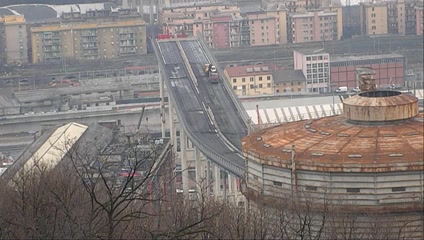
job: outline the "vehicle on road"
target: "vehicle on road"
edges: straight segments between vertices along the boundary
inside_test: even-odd
[[[204,70],[206,75],[208,76],[211,83],[218,83],[219,81],[219,75],[217,71],[217,69],[215,65],[208,63],[210,64],[205,64],[205,66]]]
[[[346,93],[348,89],[347,86],[343,86],[338,88],[334,91],[337,93]]]

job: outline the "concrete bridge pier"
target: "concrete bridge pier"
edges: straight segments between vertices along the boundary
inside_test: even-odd
[[[204,181],[205,177],[205,173],[202,169],[200,162],[200,153],[199,149],[195,148],[195,152],[196,170],[195,175],[196,173],[196,189],[198,193],[202,193],[204,190],[206,185]]]
[[[207,186],[206,190],[207,196],[210,197],[211,195],[211,190],[210,192],[211,186],[211,178],[210,180],[211,174],[211,164],[210,160],[206,160],[206,188]]]
[[[160,108],[161,126],[161,132],[162,138],[165,138],[165,125],[166,123],[165,118],[166,120],[165,111],[166,113],[165,108],[164,99],[165,95],[164,86],[164,80],[162,76],[160,68],[159,69],[159,75],[158,73],[159,78],[160,96]],[[169,100],[168,101],[169,103]]]
[[[215,174],[214,181],[213,194],[215,198],[219,198],[218,197],[220,194],[220,186],[221,182],[220,175],[220,167],[219,169],[218,165],[214,164],[214,176]]]
[[[180,149],[181,169],[182,183],[183,193],[185,194],[189,193],[189,165],[187,159],[187,139],[185,135],[185,133],[181,128],[180,131]]]

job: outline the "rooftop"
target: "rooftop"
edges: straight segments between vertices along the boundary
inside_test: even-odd
[[[77,94],[77,95],[85,93],[106,92],[106,91],[131,90],[132,88],[129,84],[124,82],[118,83],[108,82],[108,84],[98,85],[79,86],[73,87],[63,88],[59,88],[41,89],[25,91],[18,92],[14,92],[15,98],[20,102],[30,102],[39,101],[50,100],[55,97],[73,95]]]
[[[350,56],[333,56],[331,57],[331,61],[332,63],[337,62],[347,62],[351,61],[370,60],[379,59],[398,58],[404,58],[404,56],[399,54],[397,54],[391,53],[393,54],[388,54],[370,55]]]
[[[95,147],[103,148],[105,144],[111,140],[111,130],[105,127],[95,124],[89,126],[70,121],[70,123],[48,129],[41,134],[36,141],[26,148],[24,153],[5,171],[3,177],[9,179],[13,178],[17,172],[21,170],[24,165],[28,169],[34,168],[34,161],[39,161],[47,166],[45,167],[53,168],[61,161],[69,149],[73,147],[75,143],[84,141],[84,146],[89,142],[93,143],[93,149],[85,149],[83,150],[85,154],[89,154],[90,150],[95,151]]]
[[[329,54],[323,49],[313,49],[297,48],[299,49],[295,49],[295,51],[300,53],[304,55],[312,55],[325,54]]]
[[[272,73],[273,77],[275,83],[284,82],[290,82],[302,80],[300,81],[306,81],[306,79],[302,71],[303,70],[286,70],[282,69],[284,70],[278,70]]]
[[[277,67],[273,65],[268,65],[260,64],[258,65],[250,65],[240,66],[226,67],[225,70],[227,73],[229,77],[254,76],[263,75],[267,75],[272,74],[272,72],[276,70]]]
[[[136,20],[129,20],[125,19],[120,21],[112,22],[75,22],[68,24],[67,23],[63,24],[48,25],[44,26],[31,28],[31,32],[57,31],[64,30],[79,29],[100,28],[107,28],[111,27],[128,26],[141,25],[145,25],[145,23],[142,19]]]
[[[372,172],[410,170],[424,170],[423,113],[419,113],[416,117],[400,122],[382,125],[358,125],[347,122],[345,118],[341,116],[325,117],[325,118],[288,123],[256,132],[243,139],[243,149],[263,164],[289,168],[291,164],[290,157],[290,147],[295,146],[296,169],[336,172]]]

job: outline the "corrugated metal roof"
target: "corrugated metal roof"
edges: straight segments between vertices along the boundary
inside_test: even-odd
[[[424,170],[423,112],[416,117],[406,121],[382,125],[359,125],[351,124],[340,116],[327,117],[319,119],[301,121],[284,124],[256,132],[243,139],[243,148],[246,153],[254,157],[263,164],[289,168],[291,166],[290,155],[285,149],[290,149],[294,144],[295,150],[296,169],[336,172],[383,172],[413,170]]]
[[[88,126],[73,122],[67,124],[56,129],[52,134],[41,146],[27,161],[24,165],[23,170],[28,171],[32,170],[37,164],[46,167],[50,169],[54,167],[61,161],[63,157],[67,152],[73,145],[84,133],[87,130]]]

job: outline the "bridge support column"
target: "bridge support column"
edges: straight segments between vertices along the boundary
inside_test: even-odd
[[[211,184],[210,180],[211,170],[211,165],[210,160],[206,160],[207,164],[206,169],[207,167],[206,174],[206,184],[207,190],[206,188],[208,199],[210,195],[210,190]]]
[[[180,153],[181,163],[182,173],[181,171],[182,176],[183,194],[188,195],[189,193],[189,187],[188,166],[186,154],[187,149],[186,146],[187,140],[184,131],[183,132],[181,128],[180,133]]]
[[[227,202],[227,173],[226,171],[222,171],[223,179],[222,183],[223,187],[223,198],[224,202]]]
[[[228,174],[228,191],[229,195],[233,196],[234,194],[234,183],[232,175]]]
[[[195,175],[197,192],[200,193],[203,191],[205,184],[202,180],[204,179],[204,173],[202,173],[200,162],[200,152],[196,147],[195,150]]]
[[[215,198],[219,198],[218,197],[220,193],[220,170],[218,166],[216,165],[215,164],[214,171],[215,175],[215,179],[213,193],[215,197]]]
[[[159,75],[158,73],[159,78],[160,94],[160,107],[161,125],[161,132],[162,138],[165,138],[165,113],[164,96],[164,83],[163,76],[162,78],[160,67],[159,69]]]
[[[170,138],[172,142],[173,148],[173,152],[176,153],[177,151],[177,143],[176,132],[174,120],[173,111],[173,105],[171,101],[168,102],[169,118],[169,124],[170,134]]]

